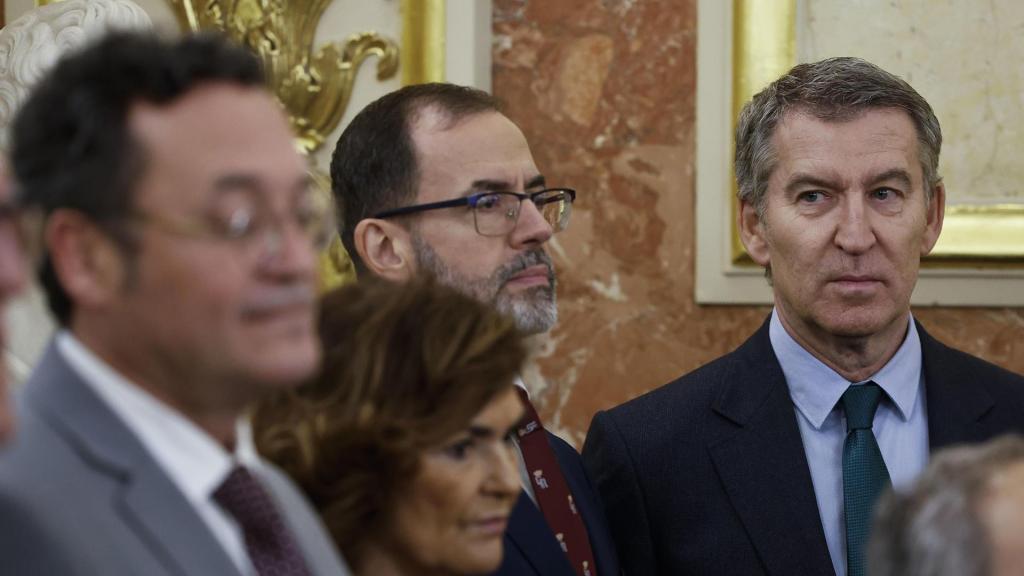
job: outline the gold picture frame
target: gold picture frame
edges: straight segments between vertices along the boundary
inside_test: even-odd
[[[797,0],[733,0],[733,74],[732,110],[734,122],[744,104],[766,85],[786,72],[797,63]],[[983,204],[965,204],[947,205],[943,230],[933,251],[924,261],[925,266],[980,268],[1024,268],[1024,204],[1012,203]],[[734,218],[732,240],[732,259],[736,264],[755,266],[740,241],[738,228]],[[733,195],[733,208],[737,204]]]

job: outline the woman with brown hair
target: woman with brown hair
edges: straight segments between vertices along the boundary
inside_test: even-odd
[[[259,406],[253,419],[259,451],[284,469],[303,488],[357,575],[368,576],[487,573],[499,567],[504,529],[520,488],[510,437],[523,411],[513,383],[526,354],[525,344],[512,322],[484,305],[449,288],[421,281],[400,285],[376,281],[361,281],[328,294],[323,301],[318,325],[325,358],[321,375],[296,390],[282,392]]]

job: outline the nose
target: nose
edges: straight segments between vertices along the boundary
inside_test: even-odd
[[[552,227],[543,216],[537,206],[532,201],[522,200],[520,212],[516,226],[510,235],[510,242],[513,248],[519,249],[542,245],[550,239],[554,232]]]
[[[488,493],[498,498],[512,502],[521,489],[519,472],[514,447],[504,442],[497,444],[492,452],[495,456],[491,459],[489,472],[485,488]]]
[[[295,223],[287,219],[279,219],[265,231],[263,240],[260,244],[260,268],[269,274],[284,279],[294,280],[299,279],[311,279],[315,274],[318,256],[311,238]]]
[[[839,216],[834,240],[836,245],[845,252],[854,255],[863,253],[870,249],[875,243],[876,239],[870,218],[870,213],[866,206],[863,195],[857,194],[846,194],[841,208],[838,212]]]

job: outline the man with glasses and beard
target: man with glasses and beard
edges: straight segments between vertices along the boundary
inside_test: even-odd
[[[502,113],[493,97],[479,90],[447,84],[426,84],[406,87],[380,98],[360,112],[342,134],[334,151],[331,172],[333,191],[340,215],[340,236],[359,274],[371,274],[400,283],[422,273],[486,302],[514,318],[523,333],[534,334],[549,331],[557,320],[554,268],[544,244],[567,225],[576,191],[551,187],[537,168],[523,133]],[[505,556],[498,574],[608,576],[620,573],[600,504],[574,448],[544,430],[523,388],[521,393],[528,415],[516,438],[524,491],[513,512],[506,535]]]

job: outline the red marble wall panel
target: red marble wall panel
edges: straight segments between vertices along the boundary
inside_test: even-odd
[[[762,306],[699,306],[694,302],[695,200],[694,192],[696,0],[495,0],[493,13],[494,49],[493,90],[507,105],[507,114],[525,130],[536,160],[551,184],[575,187],[579,193],[571,227],[551,244],[559,275],[560,323],[540,344],[540,358],[525,376],[549,425],[580,446],[593,413],[648,391],[735,348],[761,324],[770,308]],[[1024,309],[929,309],[914,310],[918,318],[936,335],[948,343],[1024,374]]]

